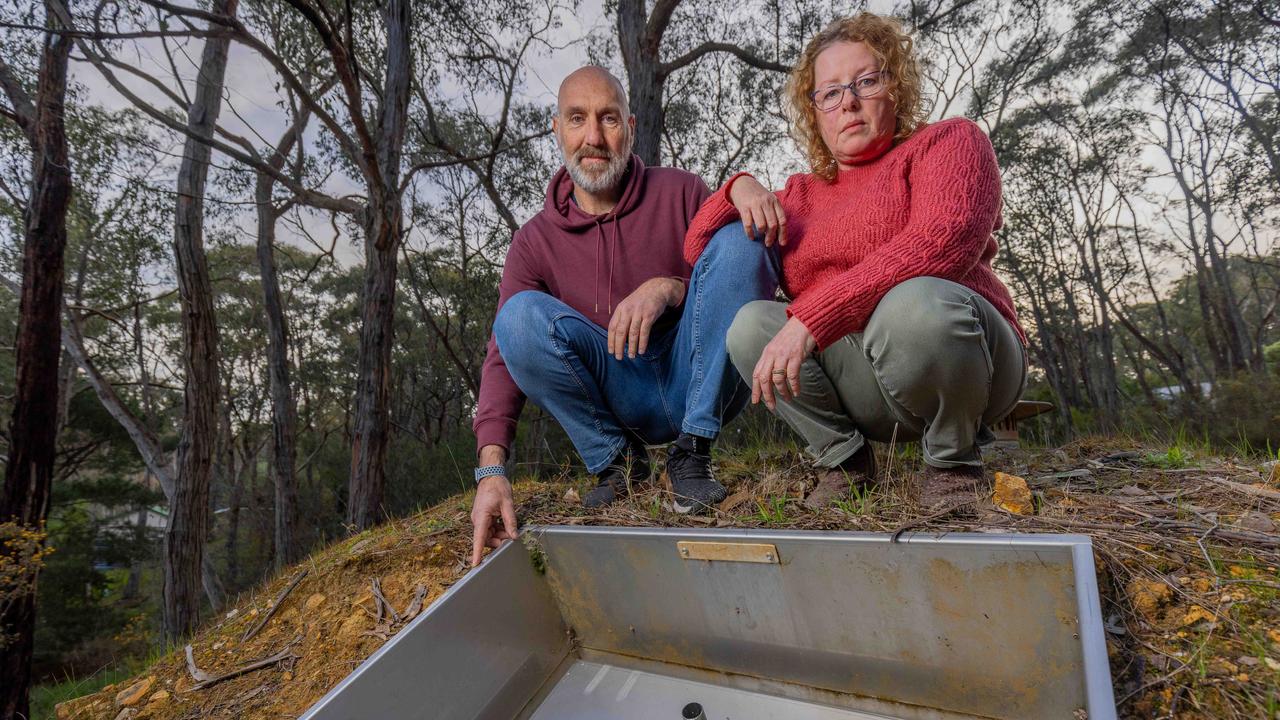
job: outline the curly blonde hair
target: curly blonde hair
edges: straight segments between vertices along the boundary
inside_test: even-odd
[[[922,72],[914,51],[912,40],[896,19],[864,12],[856,16],[833,21],[808,43],[789,76],[784,93],[792,126],[792,135],[809,162],[812,172],[828,180],[834,180],[837,170],[835,158],[821,137],[817,122],[817,111],[809,97],[814,90],[814,69],[818,55],[832,45],[842,42],[864,42],[880,63],[887,84],[886,90],[895,107],[896,130],[895,141],[903,141],[925,123],[928,115],[922,95]]]

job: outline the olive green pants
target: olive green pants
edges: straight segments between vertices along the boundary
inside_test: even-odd
[[[1026,354],[1015,330],[985,298],[963,285],[933,277],[917,277],[896,285],[878,304],[863,333],[850,334],[805,360],[801,368],[799,397],[777,402],[777,413],[809,444],[807,449],[819,467],[834,467],[858,451],[868,438],[879,442],[921,440],[925,463],[939,468],[982,465],[978,446],[993,438],[988,427],[1010,413],[1026,385]],[[748,383],[764,348],[788,320],[784,303],[757,300],[740,309],[728,331],[727,344],[733,364]]]

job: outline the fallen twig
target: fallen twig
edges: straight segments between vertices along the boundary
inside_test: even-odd
[[[403,616],[406,620],[414,618],[421,611],[427,592],[427,587],[422,584],[418,584],[415,590],[414,596],[412,600],[405,610]]]
[[[268,667],[294,656],[292,647],[302,640],[303,636],[298,635],[275,654],[247,664],[215,677],[209,678],[198,683],[191,687],[191,691],[204,689],[220,682],[260,669]]]
[[[241,638],[242,643],[247,641],[257,634],[276,613],[279,609],[286,598],[290,593],[309,572],[309,569],[303,569],[280,593],[275,599],[271,607],[256,624],[249,628]]]
[[[400,621],[400,616],[384,595],[382,591],[379,578],[372,578],[372,592],[375,602],[377,613],[375,620],[380,626],[385,618],[387,624],[392,625]]]
[[[213,677],[200,670],[196,665],[193,656],[193,646],[189,644],[185,648],[185,653],[188,670],[191,676],[196,683],[206,682]]]
[[[1275,490],[1265,487],[1261,487],[1233,481],[1217,476],[1208,476],[1208,479],[1223,486],[1248,495],[1276,500],[1280,500],[1280,491]]]

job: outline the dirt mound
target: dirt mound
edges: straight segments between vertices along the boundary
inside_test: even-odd
[[[919,460],[881,448],[882,483],[874,488],[854,490],[825,511],[811,512],[800,503],[815,479],[795,452],[749,449],[718,458],[720,474],[732,492],[713,517],[685,517],[670,512],[662,478],[600,514],[583,509],[577,499],[587,485],[581,480],[516,485],[522,524],[682,525],[922,532],[962,531],[1077,532],[1093,535],[1116,695],[1123,717],[1276,718],[1280,679],[1280,493],[1253,464],[1088,439],[1062,449],[1000,452],[988,464],[1024,502],[994,504],[942,517],[919,517],[904,500]],[[470,542],[469,497],[459,495],[415,517],[394,521],[325,549],[264,585],[259,592],[204,627],[191,642],[190,661],[180,649],[161,659],[143,675],[58,707],[58,718],[161,720],[218,717],[296,718],[465,573]]]

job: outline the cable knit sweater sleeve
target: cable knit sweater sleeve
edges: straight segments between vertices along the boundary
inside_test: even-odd
[[[729,193],[735,181],[744,176],[750,177],[750,173],[740,172],[732,177],[720,188],[705,200],[691,222],[686,234],[684,249],[684,256],[689,265],[695,265],[698,258],[716,232],[731,222],[739,220],[739,214],[729,199]]]
[[[788,315],[800,318],[822,350],[849,333],[863,331],[872,312],[886,293],[897,284],[914,277],[929,276],[958,281],[980,261],[1000,217],[1001,194],[1000,177],[992,145],[980,128],[971,122],[953,122],[939,128],[919,151],[909,170],[910,212],[906,226],[885,244],[877,248],[854,267],[808,289],[788,307]]]

